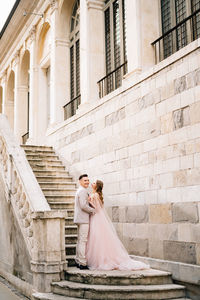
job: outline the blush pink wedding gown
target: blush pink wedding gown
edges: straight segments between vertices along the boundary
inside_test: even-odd
[[[87,264],[90,270],[115,270],[113,269],[122,270],[135,270],[148,269],[149,266],[141,262],[133,260],[130,258],[126,250],[118,237],[113,225],[108,216],[104,208],[101,204],[101,202],[97,193],[91,195],[91,201],[93,205],[96,209],[96,213],[90,216],[89,231],[88,240],[87,244],[86,251]]]

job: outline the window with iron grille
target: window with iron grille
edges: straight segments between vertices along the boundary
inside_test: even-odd
[[[71,21],[70,28],[70,98],[67,103],[64,107],[64,119],[67,119],[74,115],[80,103],[80,97],[81,99],[80,92],[80,37],[79,33],[80,29],[80,0],[76,0],[72,11]]]
[[[77,97],[80,93],[80,56],[79,37],[79,33],[80,27],[79,29],[80,15],[80,0],[76,0],[72,13],[71,21],[70,34],[70,78],[71,100],[72,100]]]
[[[193,24],[192,24],[194,29],[193,32],[193,38],[194,40],[200,37],[200,11],[193,19]],[[200,0],[192,0],[191,3],[191,7],[192,13],[193,13],[198,10],[200,9]]]
[[[105,55],[106,71],[106,75],[107,75],[115,70],[115,75],[111,74],[107,79],[106,84],[107,94],[116,88],[118,88],[121,84],[123,74],[120,66],[124,64],[127,60],[126,53],[126,35],[125,12],[125,0],[106,0],[105,3],[104,15],[105,17]]]
[[[159,42],[159,60],[160,60],[169,56],[176,51],[177,51],[192,41],[200,37],[200,12],[196,14],[194,13],[200,9],[200,0],[161,0],[161,15],[162,33],[163,37],[161,37],[155,42]],[[163,56],[160,52],[163,47]],[[153,43],[154,45],[157,43]]]

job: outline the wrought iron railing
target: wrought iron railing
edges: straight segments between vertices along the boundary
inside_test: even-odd
[[[22,136],[22,143],[25,144],[26,144],[27,141],[29,137],[29,132],[28,132]]]
[[[76,111],[81,102],[81,95],[78,95],[78,96],[71,100],[70,102],[63,106],[64,110],[64,120],[65,120],[71,117],[76,114]]]
[[[174,53],[191,42],[195,40],[200,37],[200,8],[193,13],[189,16],[180,22],[175,26],[166,32],[152,43],[155,49],[155,59],[156,63],[160,62],[161,61]]]
[[[114,70],[109,73],[100,80],[97,83],[99,87],[99,97],[101,98],[108,94],[116,89],[121,86],[123,77],[127,72],[127,61],[121,65]]]

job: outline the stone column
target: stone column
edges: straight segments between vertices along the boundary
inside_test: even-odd
[[[154,53],[154,49],[151,44],[159,35],[159,1],[157,0],[148,1],[144,0],[125,0],[126,12],[126,17],[127,39],[126,38],[127,46],[128,73],[139,73],[144,70],[155,64]]]
[[[20,86],[19,83],[20,71],[19,60],[19,56],[20,54],[18,50],[15,55],[14,65],[15,79],[15,83],[14,104],[14,132],[20,144],[22,141],[22,135],[26,133],[27,121],[27,117],[25,112],[26,112],[28,108],[27,105],[27,86]]]
[[[59,19],[58,4],[57,0],[53,0],[51,3],[51,35],[52,39],[51,48],[51,58],[50,81],[50,126],[54,124],[58,123],[64,120],[64,112],[63,107],[69,100],[69,83],[70,79],[66,76],[70,75],[68,71],[69,67],[68,58],[69,52],[69,42],[65,39],[59,39]]]
[[[6,86],[7,74],[8,73],[4,72],[1,82],[2,87],[3,91],[2,98],[2,114],[5,114],[6,109],[5,104],[6,106],[5,100],[6,102]]]
[[[98,98],[99,94],[97,82],[104,76],[104,11],[103,13],[104,1],[102,0],[81,0],[80,3],[80,67],[81,89],[81,104],[95,100]]]
[[[127,53],[128,69],[128,73],[133,72],[137,72],[137,73],[141,71],[141,28],[140,21],[141,23],[140,17],[141,19],[140,12],[140,0],[125,0],[126,14],[126,24],[127,36],[126,40],[127,46]]]
[[[63,279],[63,275],[64,271],[67,267],[66,257],[65,252],[65,219],[68,213],[64,212],[46,211],[44,212],[36,212],[32,213],[33,225],[33,247],[32,254],[31,269],[33,273],[33,283],[34,289],[40,292],[50,292],[51,288],[50,284],[54,281],[59,281]]]
[[[37,117],[38,87],[37,81],[38,75],[37,57],[36,48],[36,28],[37,27],[33,26],[30,32],[29,43],[30,41],[30,48],[29,46],[30,54],[30,68],[29,89],[29,136],[28,143],[31,144],[36,142],[37,138]]]

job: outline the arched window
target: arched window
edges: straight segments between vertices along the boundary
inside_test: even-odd
[[[75,114],[77,108],[80,103],[80,31],[80,0],[76,0],[72,11],[71,21],[70,28],[70,96],[71,100],[69,104],[65,106],[65,119],[69,118],[70,117]]]

